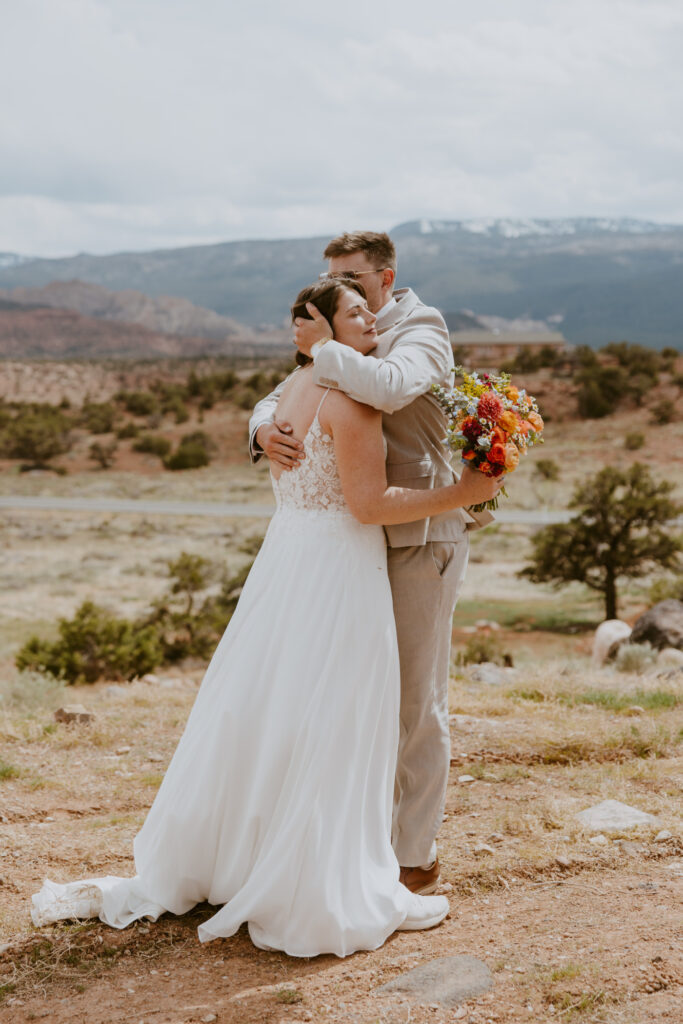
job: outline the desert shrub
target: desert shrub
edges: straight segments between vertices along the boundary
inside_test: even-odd
[[[162,436],[147,433],[142,435],[134,442],[133,447],[135,451],[152,454],[164,459],[171,450],[171,442],[166,438]]]
[[[256,391],[250,388],[245,388],[239,392],[235,400],[238,407],[244,410],[251,410],[263,396]]]
[[[674,419],[675,411],[675,406],[673,400],[664,398],[654,404],[650,409],[653,422],[660,425],[668,424]]]
[[[500,643],[494,636],[485,634],[477,634],[470,637],[467,641],[464,648],[456,654],[456,663],[460,665],[475,664],[491,662],[501,665],[506,664],[508,660],[502,650]]]
[[[645,442],[645,435],[639,431],[631,431],[626,433],[624,440],[624,447],[629,451],[641,449]]]
[[[576,378],[579,386],[577,395],[578,413],[583,418],[601,418],[610,414],[615,410],[619,402],[627,391],[626,382],[626,372],[620,367],[612,367],[602,366],[597,363],[590,366],[585,367],[578,373]]]
[[[97,434],[102,434],[111,432],[114,428],[117,411],[114,404],[108,403],[85,403],[81,409],[80,422],[90,433]]]
[[[124,424],[117,432],[117,439],[128,439],[137,437],[140,432],[139,427],[131,420]]]
[[[202,431],[197,431],[186,435],[181,439],[175,452],[163,459],[167,469],[175,471],[201,467],[209,464],[211,460],[211,451],[213,447],[208,435]]]
[[[45,641],[36,636],[31,637],[16,655],[15,663],[19,670],[46,672],[68,683],[91,683],[100,678],[130,678],[152,670],[161,661],[163,652],[156,629],[118,617],[88,600],[80,606],[72,619],[61,619],[58,624],[59,636],[55,642]]]
[[[14,711],[20,711],[29,715],[42,708],[52,706],[57,707],[62,699],[64,691],[64,683],[47,674],[37,672],[25,671],[12,677],[5,673],[0,681],[0,709]]]
[[[543,479],[550,481],[556,481],[559,477],[559,472],[560,468],[558,464],[555,460],[547,458],[543,458],[536,461],[534,467],[534,473]]]
[[[110,468],[114,460],[114,456],[118,446],[116,439],[105,444],[99,442],[95,442],[90,445],[89,452],[90,458],[99,464],[102,469],[106,469]]]
[[[634,643],[625,643],[619,648],[614,663],[617,670],[623,672],[642,674],[655,661],[656,653],[649,643],[638,644]]]
[[[166,414],[173,414],[176,424],[181,424],[189,420],[190,414],[185,402],[180,395],[174,395],[165,399],[162,405],[162,412]]]
[[[132,392],[120,392],[117,396],[123,404],[125,408],[130,414],[140,416],[149,416],[159,411],[159,402],[156,395],[148,391],[134,391]]]
[[[68,451],[71,447],[70,422],[61,410],[47,405],[36,404],[23,407],[13,418],[6,422],[0,438],[0,451],[5,457],[25,460],[30,467],[46,467],[53,458]]]
[[[648,595],[651,606],[667,599],[675,599],[683,602],[683,573],[670,577],[663,577],[657,580],[650,586]]]

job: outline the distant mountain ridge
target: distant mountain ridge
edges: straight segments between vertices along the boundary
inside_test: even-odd
[[[471,309],[478,316],[552,323],[569,341],[597,346],[623,339],[655,347],[683,345],[683,226],[658,224],[629,218],[479,219],[457,221],[419,219],[399,225],[390,231],[396,241],[399,260],[398,286],[410,284],[424,301],[445,311]],[[142,253],[120,253],[108,256],[81,255],[62,259],[31,259],[0,266],[0,288],[35,287],[78,279],[118,292],[132,289],[151,297],[176,296],[242,324],[285,326],[295,293],[323,270],[322,252],[328,237],[243,241]]]

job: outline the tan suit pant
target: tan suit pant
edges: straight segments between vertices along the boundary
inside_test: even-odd
[[[465,576],[469,551],[469,539],[466,534],[461,541],[431,541],[422,546],[388,548],[388,566],[398,638],[401,676],[400,735],[395,786],[392,842],[400,866],[428,865],[436,858],[436,837],[442,823],[450,762],[448,687],[452,622],[456,601]]]

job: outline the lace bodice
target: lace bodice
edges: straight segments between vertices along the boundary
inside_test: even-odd
[[[343,512],[350,514],[344,498],[338,472],[333,439],[328,435],[323,433],[318,417],[320,406],[303,441],[305,457],[296,469],[283,471],[277,479],[271,477],[278,508],[293,508],[291,509]]]

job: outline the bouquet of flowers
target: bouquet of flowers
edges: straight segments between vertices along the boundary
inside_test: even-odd
[[[467,373],[462,366],[455,366],[453,373],[463,378],[462,384],[447,388],[433,384],[432,392],[446,413],[448,422],[447,433],[444,443],[453,451],[460,451],[463,462],[494,478],[513,471],[518,467],[520,457],[529,447],[543,442],[542,433],[544,424],[535,399],[524,390],[513,385],[509,374]],[[498,497],[473,507],[475,511],[498,508]],[[500,493],[507,494],[503,487]]]

